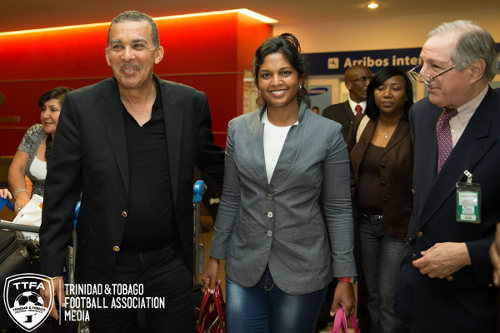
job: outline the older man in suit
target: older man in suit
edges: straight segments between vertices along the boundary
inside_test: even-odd
[[[432,31],[420,54],[423,64],[419,74],[416,68],[411,71],[414,77],[428,86],[429,96],[414,105],[410,112],[415,155],[414,176],[414,211],[409,230],[408,247],[401,266],[400,279],[396,295],[396,313],[404,320],[412,324],[412,332],[494,332],[497,303],[496,293],[492,286],[492,268],[488,258],[488,249],[493,240],[496,222],[500,220],[498,205],[500,187],[500,91],[490,89],[489,83],[493,78],[498,67],[498,53],[493,38],[486,30],[468,21],[456,21],[443,24]]]
[[[324,110],[322,115],[341,124],[342,126],[342,133],[344,140],[346,139],[354,119],[355,115],[363,113],[366,107],[367,89],[372,74],[368,67],[359,65],[355,65],[347,69],[344,74],[345,87],[349,90],[349,98],[347,101],[329,106]]]
[[[222,182],[224,154],[221,148],[214,145],[208,103],[204,94],[189,87],[161,80],[153,74],[153,66],[162,60],[164,49],[160,46],[157,27],[150,16],[134,11],[119,14],[110,25],[105,59],[113,71],[114,77],[76,91],[64,101],[45,186],[45,197],[42,226],[40,232],[42,273],[54,277],[56,294],[60,285],[66,247],[71,237],[72,216],[75,204],[81,196],[80,218],[78,223],[77,283],[95,283],[144,284],[144,296],[163,297],[165,309],[146,309],[147,332],[193,332],[192,268],[193,263],[192,192],[191,188],[194,166]],[[90,310],[91,332],[136,332],[135,309]],[[59,316],[54,308],[51,315]]]

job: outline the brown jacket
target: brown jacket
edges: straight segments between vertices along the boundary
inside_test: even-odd
[[[413,207],[413,196],[412,192],[413,180],[413,151],[410,132],[410,127],[408,119],[400,120],[381,157],[380,172],[380,180],[382,187],[383,205],[382,210],[385,226],[386,234],[388,237],[401,239],[406,237],[409,222]],[[360,165],[369,144],[374,134],[377,123],[370,119],[356,144],[356,133],[363,116],[357,116],[352,126],[347,139],[347,144],[350,155],[352,169],[356,184],[359,179],[358,174]]]

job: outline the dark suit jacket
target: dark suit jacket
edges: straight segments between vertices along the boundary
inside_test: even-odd
[[[353,122],[355,117],[348,100],[346,102],[331,105],[324,110],[322,114],[323,116],[339,123],[342,125],[342,135],[346,141],[351,126]]]
[[[410,112],[415,155],[414,178],[415,195],[414,210],[409,232],[409,244],[401,266],[400,279],[395,298],[397,314],[404,320],[413,324],[413,332],[494,332],[497,301],[495,290],[492,286],[492,267],[489,260],[488,249],[494,238],[495,227],[500,218],[499,200],[500,192],[500,91],[490,89],[470,120],[460,139],[452,151],[440,173],[436,176],[437,144],[435,126],[441,110],[429,102],[427,98],[415,104]],[[421,257],[421,252],[440,242],[465,242],[468,249],[472,264],[461,269],[447,279],[430,278],[411,265],[413,260]],[[481,224],[462,223],[456,222],[456,181],[465,181],[464,170],[469,170],[473,175],[473,182],[480,183],[482,193]]]
[[[382,191],[383,201],[382,212],[384,220],[386,235],[392,238],[403,239],[407,234],[408,226],[413,206],[412,184],[413,154],[409,122],[406,118],[399,121],[395,131],[384,150],[382,155],[379,169],[380,181],[382,185]],[[371,141],[377,125],[377,122],[370,119],[365,128],[357,143],[356,142],[356,133],[363,116],[357,116],[347,139],[347,144],[350,155],[352,170],[357,185],[359,178],[359,169],[367,149]]]
[[[40,233],[42,272],[50,276],[61,275],[65,256],[65,249],[71,238],[73,211],[82,192],[82,199],[79,221],[77,226],[78,246],[76,274],[81,282],[105,283],[111,275],[123,236],[129,203],[129,176],[127,147],[119,92],[116,80],[111,78],[68,94],[63,104],[53,147],[53,156],[49,163],[45,189],[43,220]],[[154,78],[160,84],[168,149],[175,220],[188,267],[192,270],[193,262],[192,185],[194,165],[198,166],[201,171],[213,176],[221,183],[223,175],[224,151],[213,143],[210,112],[205,94],[183,85]]]

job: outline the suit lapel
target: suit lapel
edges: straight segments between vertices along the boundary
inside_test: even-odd
[[[255,167],[256,177],[258,177],[268,185],[267,175],[267,171],[265,162],[264,145],[263,140],[264,128],[264,124],[261,120],[264,109],[263,107],[260,112],[256,115],[255,120],[251,126],[251,133],[255,138],[255,145],[252,149],[255,155],[254,161]]]
[[[176,96],[169,94],[168,85],[164,83],[155,77],[159,81],[159,85],[161,90],[162,102],[162,108],[164,115],[165,128],[168,150],[168,154],[170,173],[171,177],[172,191],[174,202],[177,200],[178,182],[180,158],[180,150],[182,139],[183,120],[184,116],[183,107],[177,104]]]
[[[399,121],[397,125],[396,129],[394,133],[391,137],[387,145],[386,146],[382,155],[384,155],[394,147],[409,134],[410,129],[408,121]]]
[[[109,84],[109,93],[103,95],[102,102],[99,108],[107,134],[109,142],[113,151],[127,196],[129,193],[129,177],[128,160],[127,143],[125,133],[121,103],[118,87],[113,79],[110,79]]]
[[[305,103],[301,103],[298,118],[298,125],[292,125],[288,132],[271,179],[270,185],[273,189],[282,184],[286,184],[288,176],[299,155],[299,149],[302,147],[301,142],[303,142],[302,137],[304,130],[305,123],[311,114],[305,113],[307,112]]]
[[[440,208],[450,195],[455,193],[456,182],[464,180],[464,171],[468,170],[474,174],[474,168],[497,141],[495,137],[490,137],[490,127],[495,111],[498,107],[490,88],[488,93],[479,106],[470,120],[461,137],[455,146],[440,172],[436,177],[429,192],[427,199],[423,208],[421,218],[419,222],[421,226],[426,223],[435,212]],[[437,148],[435,142],[433,152],[435,157]],[[434,164],[434,175],[436,169]]]
[[[350,123],[352,125],[355,118],[353,111],[350,106],[349,100],[347,100],[344,104],[345,115]]]

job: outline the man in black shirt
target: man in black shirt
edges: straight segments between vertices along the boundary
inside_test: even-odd
[[[66,99],[63,106],[45,186],[45,197],[42,226],[40,232],[42,273],[53,277],[56,294],[60,285],[66,246],[71,236],[71,218],[75,204],[82,194],[82,201],[78,226],[78,245],[76,277],[78,283],[123,284],[143,284],[145,296],[162,297],[165,301],[165,309],[146,309],[147,332],[193,332],[192,272],[193,267],[192,178],[195,165],[221,185],[223,174],[224,151],[213,143],[210,114],[205,94],[186,86],[161,80],[153,74],[153,66],[162,60],[164,49],[160,46],[157,27],[150,17],[142,13],[130,11],[118,15],[109,26],[106,60],[113,71],[114,77],[76,91]],[[90,309],[91,332],[133,332],[137,330],[135,309]],[[51,315],[58,317],[57,309],[53,309]],[[45,301],[49,296],[42,292]]]

